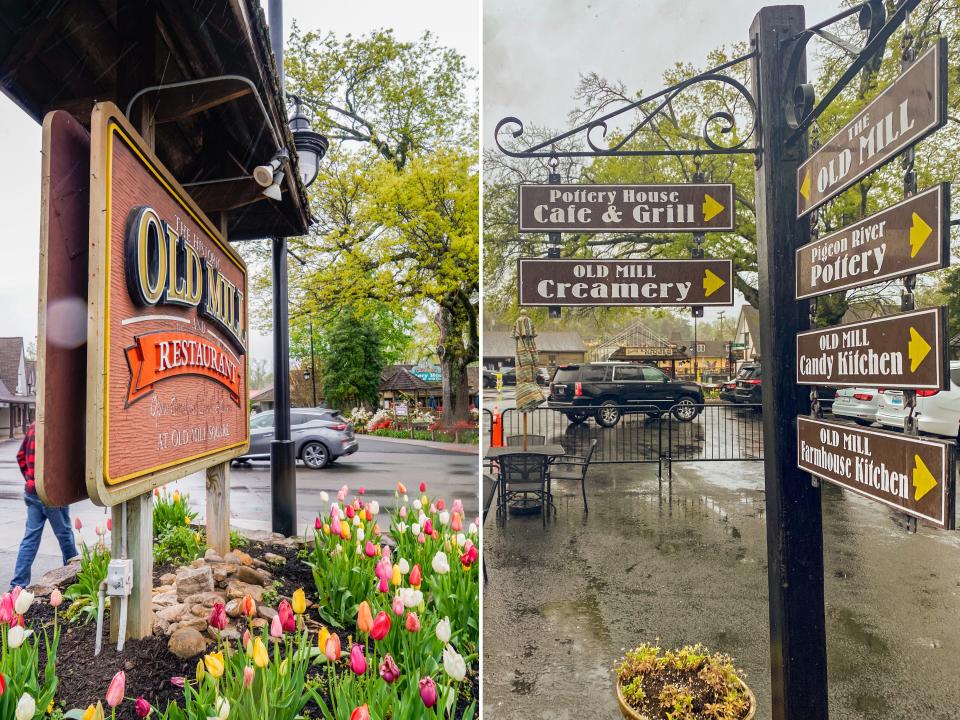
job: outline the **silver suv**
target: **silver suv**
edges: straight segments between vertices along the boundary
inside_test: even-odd
[[[295,457],[312,469],[319,469],[343,456],[353,454],[358,448],[352,425],[337,411],[325,408],[293,408],[290,413],[291,419],[291,436],[295,449]],[[244,463],[253,460],[269,459],[271,442],[274,438],[274,411],[266,411],[253,416],[250,421],[250,445],[248,453],[235,460]]]

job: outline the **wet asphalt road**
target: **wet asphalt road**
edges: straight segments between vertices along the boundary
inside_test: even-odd
[[[369,499],[378,500],[384,509],[393,504],[395,483],[402,480],[414,492],[421,481],[427,483],[431,494],[440,494],[449,500],[461,498],[468,518],[472,519],[478,511],[478,463],[476,451],[465,452],[453,450],[440,444],[422,445],[409,442],[358,436],[359,448],[355,454],[340,459],[323,470],[310,470],[299,464],[297,469],[298,526],[302,530],[311,525],[321,505],[320,492],[326,490],[332,495],[345,483],[354,493],[362,484]],[[16,461],[17,442],[2,442],[0,446],[0,591],[5,590],[13,574],[13,567],[24,527],[25,507],[22,499],[23,483]],[[270,470],[268,462],[254,462],[247,466],[234,466],[231,470],[231,525],[238,528],[270,530]],[[51,530],[46,528],[34,569],[33,580],[60,563],[59,548]],[[85,501],[71,505],[71,517],[79,516],[84,526],[83,533],[88,542],[94,540],[94,526],[105,523],[104,509]],[[202,522],[205,512],[205,481],[202,475],[196,474],[170,485],[190,494],[193,507],[198,510]]]
[[[611,667],[627,648],[658,639],[665,647],[697,642],[732,655],[760,702],[759,719],[770,718],[767,587],[762,463],[751,462],[676,463],[672,485],[658,483],[656,465],[605,465],[592,467],[588,483],[589,514],[584,514],[579,485],[558,487],[558,516],[544,531],[540,518],[509,518],[503,527],[489,516],[483,537],[489,575],[484,598],[484,708],[486,718],[620,718],[614,697]],[[831,716],[834,720],[910,718],[937,720],[960,717],[960,535],[922,527],[917,535],[907,535],[898,517],[875,503],[825,484],[823,490],[826,601]]]

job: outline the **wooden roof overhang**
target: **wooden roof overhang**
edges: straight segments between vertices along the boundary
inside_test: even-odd
[[[38,122],[52,109],[67,110],[88,128],[94,103],[111,100],[124,110],[137,93],[147,87],[228,75],[244,77],[253,84],[229,79],[147,93],[133,105],[131,119],[138,128],[144,113],[154,118],[156,154],[182,184],[234,178],[238,180],[189,187],[192,196],[210,217],[226,219],[228,237],[233,240],[305,234],[309,224],[308,199],[296,165],[296,155],[262,9],[256,0],[44,0],[28,3],[21,0],[0,0],[0,89]],[[255,167],[269,162],[281,148],[289,153],[280,202],[268,199],[250,176]]]

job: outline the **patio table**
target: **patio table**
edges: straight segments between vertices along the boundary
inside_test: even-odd
[[[492,460],[509,455],[522,454],[528,454],[545,455],[552,460],[565,454],[564,446],[557,444],[547,444],[545,445],[529,445],[525,451],[522,446],[505,446],[488,448],[485,454],[485,459]],[[542,511],[542,504],[524,496],[524,499],[514,501],[510,503],[509,510],[511,514],[518,515],[535,514]]]

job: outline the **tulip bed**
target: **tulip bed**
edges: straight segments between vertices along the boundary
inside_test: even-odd
[[[239,642],[219,639],[198,659],[183,661],[170,654],[162,636],[129,642],[120,655],[108,644],[93,664],[93,626],[64,625],[61,619],[71,602],[56,591],[47,600],[35,599],[25,590],[0,596],[0,716],[3,720],[154,718],[161,720],[293,720],[300,718],[331,720],[474,719],[479,685],[476,664],[479,639],[479,563],[476,522],[464,526],[463,504],[430,497],[424,485],[413,502],[398,484],[395,508],[383,514],[375,501],[365,502],[363,488],[351,499],[345,486],[333,501],[323,492],[324,507],[300,552],[287,549],[288,566],[275,616],[266,627],[256,628],[257,604],[249,595],[240,601]],[[210,612],[209,625],[216,629],[228,626],[224,605],[217,603]],[[251,552],[284,552],[280,545],[249,547]],[[315,588],[293,586],[313,576]]]

